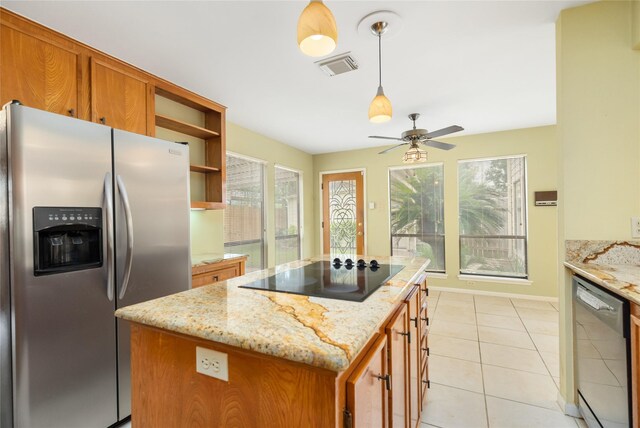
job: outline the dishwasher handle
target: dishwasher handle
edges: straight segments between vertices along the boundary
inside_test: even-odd
[[[614,308],[610,305],[604,302],[594,295],[588,292],[584,287],[578,286],[576,292],[576,297],[582,302],[597,311],[605,311],[614,312]]]

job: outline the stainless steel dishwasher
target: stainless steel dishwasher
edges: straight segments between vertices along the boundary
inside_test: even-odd
[[[576,369],[579,406],[579,410],[590,428],[619,428],[631,426],[630,360],[629,305],[627,301],[580,277],[573,275],[573,294],[575,321]]]

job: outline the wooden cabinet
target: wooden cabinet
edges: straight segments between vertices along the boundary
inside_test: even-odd
[[[630,320],[631,326],[631,376],[632,398],[632,415],[634,428],[640,428],[640,306],[632,303]]]
[[[19,100],[23,105],[64,115],[76,116],[78,109],[78,80],[79,54],[73,51],[25,33],[17,29],[3,25],[0,29],[0,44],[2,53],[0,59],[0,106],[12,100]]]
[[[0,7],[0,101],[1,105],[15,99],[27,106],[88,120],[136,133],[154,136],[156,126],[195,136],[205,141],[205,159],[202,165],[191,165],[191,172],[204,176],[204,194],[192,202],[192,208],[203,209],[220,209],[225,207],[226,198],[225,191],[226,171],[225,122],[226,107],[180,87],[7,10]],[[155,113],[155,95],[161,96],[202,112],[204,116],[203,124],[195,125]]]
[[[246,257],[239,257],[228,260],[223,260],[219,262],[206,264],[192,268],[192,288],[198,287],[222,281],[244,275],[246,262]]]
[[[391,385],[389,403],[390,426],[396,428],[407,427],[409,420],[409,344],[410,337],[408,313],[406,305],[402,305],[395,315],[387,325],[385,329],[389,348],[389,370],[391,377]]]
[[[153,135],[153,122],[149,112],[154,112],[151,104],[153,99],[149,91],[148,82],[134,75],[96,59],[91,58],[91,101],[92,121],[120,129],[140,134]]]
[[[370,351],[347,381],[347,409],[358,409],[353,412],[345,411],[345,425],[349,425],[355,428],[369,428],[378,427],[383,428],[387,427],[388,415],[388,391],[390,379],[387,369],[387,340],[386,335],[380,335]]]
[[[415,428],[420,426],[420,413],[421,408],[420,391],[421,387],[420,376],[421,372],[420,345],[421,338],[420,333],[420,291],[418,286],[414,288],[405,301],[409,315],[409,330],[410,334],[409,355],[409,360],[408,364],[409,370],[409,419],[411,428]]]

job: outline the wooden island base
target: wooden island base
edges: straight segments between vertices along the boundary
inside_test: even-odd
[[[138,428],[155,427],[348,427],[418,427],[427,385],[427,333],[426,300],[422,296],[427,294],[426,280],[422,277],[407,294],[346,370],[337,372],[131,322],[132,426]],[[228,382],[201,374],[196,371],[196,346],[228,354]]]

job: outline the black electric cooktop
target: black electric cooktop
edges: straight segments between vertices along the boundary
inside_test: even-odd
[[[372,267],[376,263],[352,264],[338,264],[327,261],[320,261],[295,269],[279,273],[239,287],[243,288],[263,290],[359,302],[363,301],[389,279],[402,270],[405,266],[399,265],[388,265],[382,264]]]

